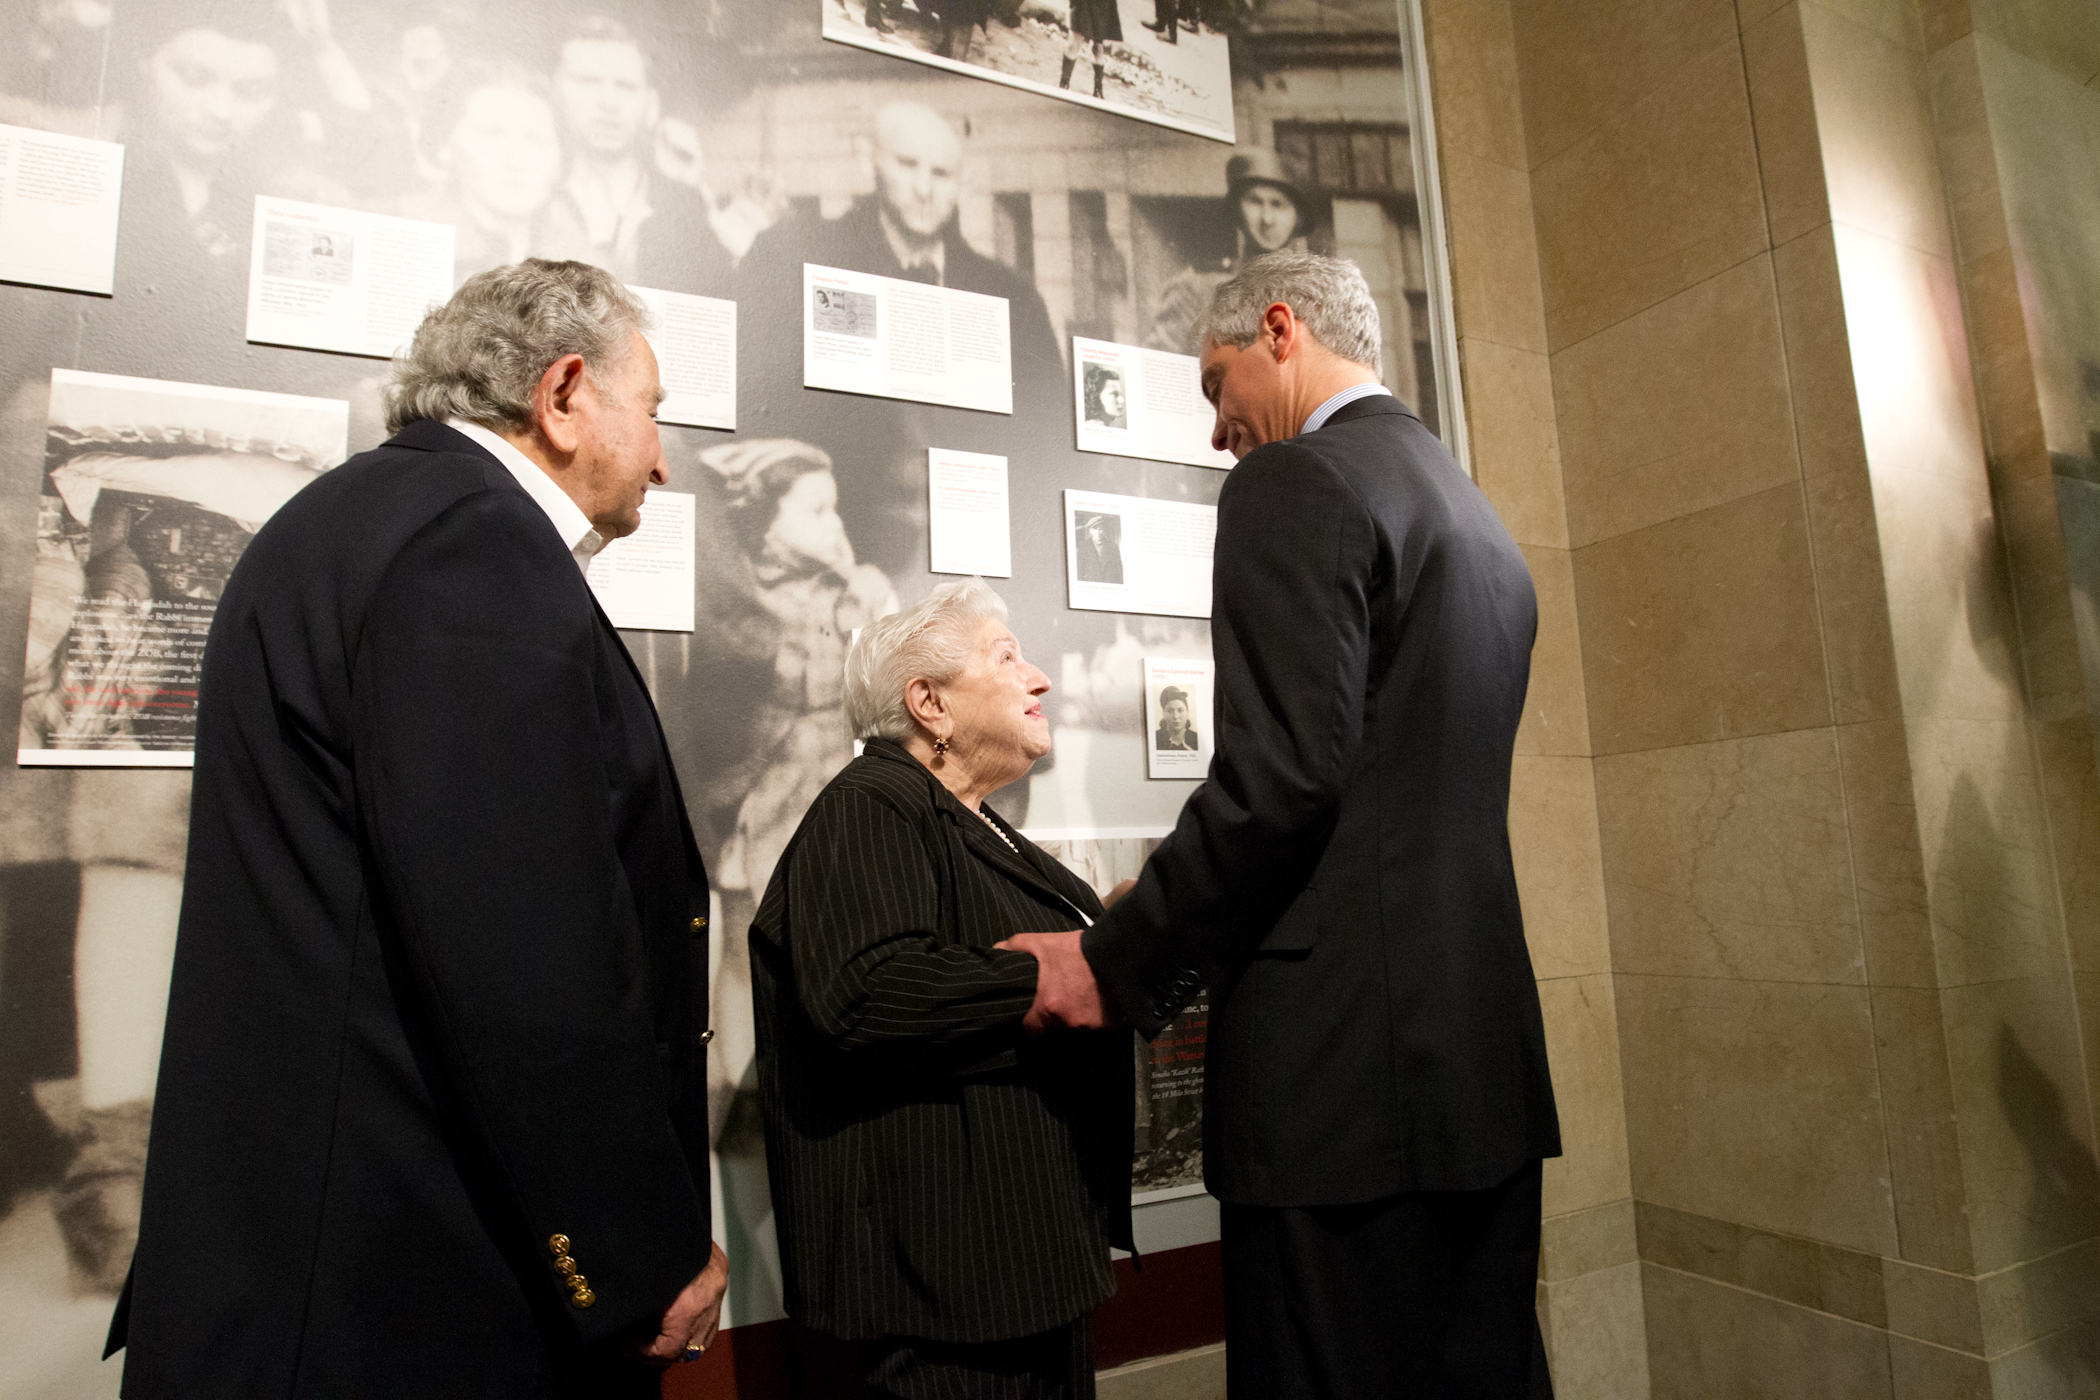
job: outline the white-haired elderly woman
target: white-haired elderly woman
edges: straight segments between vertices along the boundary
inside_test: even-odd
[[[868,625],[847,658],[845,715],[865,749],[816,798],[777,866],[750,934],[761,1101],[788,1311],[802,1322],[859,1344],[866,1378],[878,1395],[1078,1399],[1094,1395],[1088,1312],[1113,1292],[1109,1245],[1128,1247],[1133,1055],[1127,1030],[1029,1037],[1022,1024],[1034,1000],[1038,964],[1030,954],[997,945],[1019,931],[1086,927],[1103,913],[1092,890],[1000,818],[984,799],[1025,774],[1052,746],[1043,704],[1049,679],[1025,659],[997,593],[975,578],[939,586],[921,603]]]

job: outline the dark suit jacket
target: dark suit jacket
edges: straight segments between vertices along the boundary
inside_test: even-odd
[[[1155,730],[1155,749],[1159,750],[1200,751],[1200,741],[1198,733],[1192,728],[1185,728],[1178,740],[1168,732],[1165,726],[1158,726]]]
[[[1537,611],[1526,562],[1485,499],[1418,420],[1389,395],[1347,404],[1320,431],[1259,448],[1236,465],[1219,496],[1212,623],[1217,678],[1214,765],[1132,891],[1082,942],[1105,992],[1150,1036],[1205,982],[1212,988],[1204,1104],[1206,1183],[1219,1198],[1248,1205],[1299,1206],[1363,1202],[1406,1191],[1484,1189],[1560,1146],[1540,1013],[1523,930],[1506,826],[1511,754],[1526,689]]]
[[[279,511],[248,547],[217,610],[204,667],[187,874],[133,1276],[111,1335],[128,1353],[124,1394],[159,1396],[528,1396],[619,1393],[629,1329],[648,1328],[710,1256],[702,1045],[707,887],[647,691],[555,530],[502,464],[454,430],[425,421],[315,481]],[[577,1307],[549,1248],[558,1233],[596,1300]]]
[[[1014,852],[899,745],[876,739],[816,799],[776,869],[750,933],[760,1081],[771,1183],[789,1313],[846,1339],[902,1334],[948,1341],[991,1341],[1039,1332],[1077,1318],[1114,1292],[1107,1246],[1129,1247],[1134,1051],[1127,1030],[1026,1038],[1019,1023],[1034,999],[1036,960],[991,946],[1016,931],[1075,927],[1103,913],[1090,887],[1003,823]]]

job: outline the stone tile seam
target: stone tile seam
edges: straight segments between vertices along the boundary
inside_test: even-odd
[[[1551,344],[1549,335],[1546,353],[1550,360],[1586,344],[1590,341],[1736,270],[1760,257],[1769,257],[1774,251],[1768,228],[1766,245],[1693,282],[1658,298],[1577,339],[1555,346]],[[1800,237],[1817,231],[1811,228]],[[1764,196],[1760,180],[1760,200]],[[1542,270],[1541,279],[1543,293],[1544,274]]]
[[[1962,1274],[1899,1258],[1889,1259],[1852,1248],[1648,1201],[1649,1205],[1758,1236],[1847,1257],[1858,1266],[1879,1272],[1884,1262],[1892,1262],[1909,1269],[1941,1277],[1972,1290],[1980,1315],[1985,1285],[2019,1273],[2036,1271],[2065,1255],[2093,1249],[2100,1241],[2100,1234],[2064,1245],[2028,1260],[1977,1275]],[[1638,1262],[1798,1308],[1963,1355],[1993,1360],[2090,1322],[2093,1313],[2048,1331],[2018,1340],[1993,1351],[1971,1352],[1904,1331],[1894,1324],[1876,1325],[1681,1265],[1666,1263],[1640,1252]],[[1641,1248],[1636,1230],[1636,1249]]]
[[[1708,49],[1674,64],[1661,76],[1628,97],[1608,114],[1572,136],[1554,153],[1534,162],[1529,169],[1534,174],[1557,162],[1569,157],[1612,123],[1648,100],[1661,88],[1676,80],[1687,70],[1707,60],[1729,44],[1741,48],[1742,36],[1738,27],[1732,25],[1728,36],[1712,44]],[[1518,52],[1518,84],[1521,97],[1523,89],[1523,43],[1519,39],[1515,46]],[[1528,125],[1525,133],[1528,152],[1531,142]],[[1530,105],[1527,100],[1523,105],[1528,112]]]

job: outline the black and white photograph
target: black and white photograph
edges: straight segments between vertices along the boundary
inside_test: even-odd
[[[1259,0],[816,0],[823,5],[825,37],[1074,101],[1082,102],[1220,141],[1234,140],[1229,35],[1244,8],[1252,8]]]
[[[458,280],[523,256],[581,257],[644,287],[736,301],[736,431],[665,424],[666,490],[694,496],[694,631],[624,634],[658,709],[712,886],[710,1098],[718,1233],[732,1260],[727,1326],[783,1315],[756,1102],[746,931],[758,900],[811,799],[854,755],[841,715],[851,631],[930,590],[928,449],[1006,460],[1012,578],[995,579],[1016,637],[1050,677],[1054,754],[986,803],[1019,829],[1162,833],[1196,781],[1147,778],[1157,723],[1132,679],[1145,656],[1204,657],[1211,643],[1204,617],[1071,608],[1059,583],[1078,550],[1063,493],[1123,494],[1190,510],[1214,506],[1224,472],[1076,448],[1073,337],[1186,352],[1181,305],[1276,237],[1276,215],[1242,208],[1249,188],[1291,193],[1288,239],[1359,261],[1381,306],[1388,383],[1434,427],[1438,414],[1397,11],[1382,1],[1087,5],[1076,25],[1064,0],[958,8],[832,0],[610,0],[580,8],[480,0],[131,0],[38,5],[33,44],[0,60],[0,121],[126,145],[114,293],[106,298],[0,285],[0,461],[22,506],[19,543],[0,563],[0,612],[29,637],[24,716],[51,714],[73,609],[31,603],[33,578],[87,576],[96,547],[121,590],[203,604],[213,576],[172,573],[168,545],[233,554],[258,507],[219,494],[262,461],[228,462],[224,481],[156,492],[142,475],[102,480],[95,507],[53,473],[76,458],[153,454],[91,422],[54,448],[52,367],[343,401],[351,453],[383,441],[383,361],[243,340],[257,196],[451,226]],[[0,1396],[113,1396],[116,1370],[98,1359],[133,1227],[186,832],[187,773],[17,766],[0,773],[0,1263],[21,1301],[0,1318]],[[804,263],[1001,298],[1009,307],[1012,415],[802,386]],[[1138,1150],[1175,1180],[1200,1178],[1198,1096],[1155,1101]],[[367,247],[283,242],[276,265],[318,279],[367,266]],[[1112,509],[1101,527],[1103,577],[1130,562]],[[45,563],[30,501],[79,558]],[[107,724],[121,746],[161,742],[132,714]],[[269,470],[310,474],[331,458],[292,454]],[[834,20],[870,30],[866,44],[828,42]],[[1358,38],[1343,62],[1329,39],[1338,24]],[[994,69],[1025,56],[1024,86]]]
[[[1121,586],[1125,582],[1121,540],[1122,516],[1102,511],[1075,512],[1072,542],[1074,572],[1081,582]]]
[[[1207,773],[1212,752],[1214,667],[1209,658],[1171,659],[1147,657],[1142,664],[1149,734],[1147,773],[1149,778],[1201,778]]]
[[[1084,386],[1084,417],[1086,425],[1095,428],[1123,431],[1128,429],[1129,421],[1126,379],[1122,371],[1112,366],[1090,363],[1083,366]]]
[[[52,376],[44,482],[40,500],[17,755],[18,764],[181,766],[194,746],[197,686],[207,632],[227,576],[256,529],[291,495],[344,457],[348,406],[342,402],[61,371]]]

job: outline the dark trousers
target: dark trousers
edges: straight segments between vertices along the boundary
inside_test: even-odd
[[[986,1343],[951,1343],[896,1335],[858,1343],[864,1374],[872,1393],[887,1400],[1094,1400],[1096,1393],[1089,1317],[1083,1315],[1070,1324],[1026,1337]]]
[[[1165,37],[1171,40],[1177,37],[1180,0],[1155,0],[1155,19],[1153,27]]]
[[[1541,1166],[1535,1161],[1504,1183],[1482,1191],[1409,1193],[1362,1205],[1292,1208],[1223,1204],[1222,1226],[1229,1396],[1327,1400],[1531,1400],[1552,1395],[1535,1310],[1541,1203]]]

